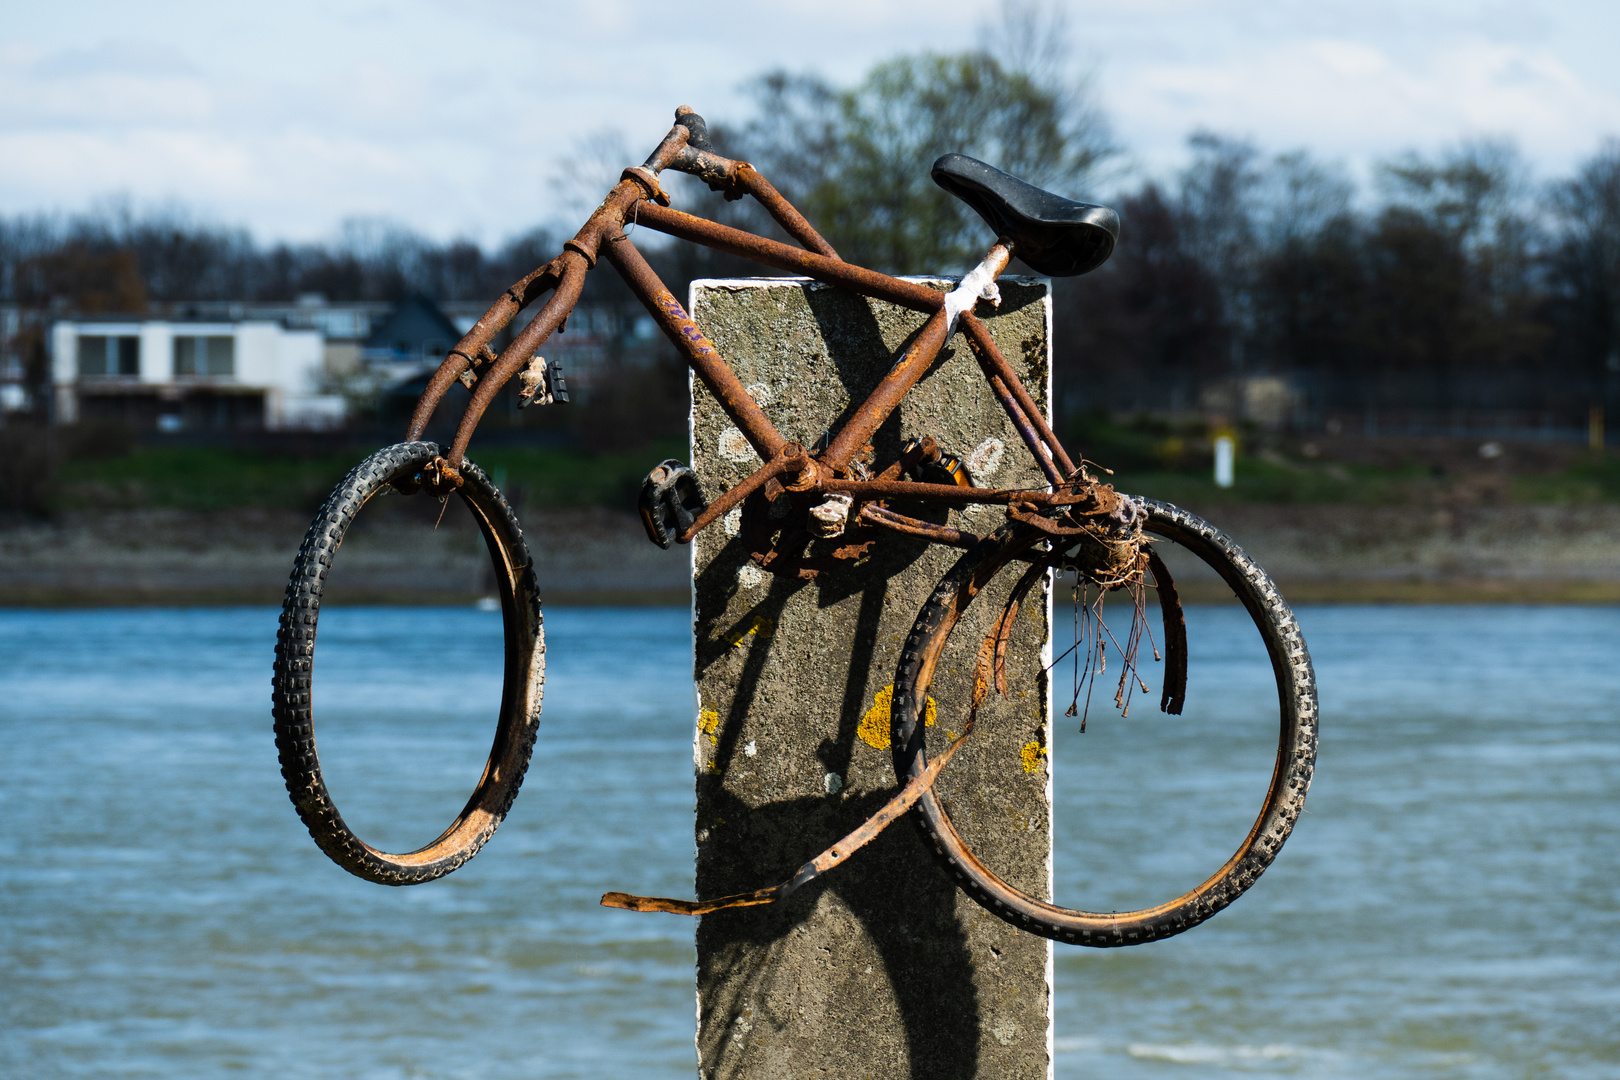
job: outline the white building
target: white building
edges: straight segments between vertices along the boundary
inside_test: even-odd
[[[49,334],[55,421],[66,425],[89,420],[117,420],[137,429],[171,431],[255,427],[268,429],[327,428],[342,424],[346,405],[343,397],[322,392],[326,347],[320,330],[288,329],[278,322],[262,320],[210,321],[132,320],[126,317],[117,320],[84,318],[54,323]]]

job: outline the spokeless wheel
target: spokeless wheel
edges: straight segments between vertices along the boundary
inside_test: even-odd
[[[388,486],[414,491],[420,484],[420,470],[441,453],[433,442],[395,444],[371,455],[344,478],[316,514],[297,557],[287,589],[278,632],[273,684],[274,728],[283,776],[294,806],[318,846],[334,861],[360,878],[391,885],[418,884],[448,874],[473,856],[493,834],[515,799],[531,757],[543,691],[544,647],[541,612],[529,551],[513,513],[482,471],[468,461],[459,468],[465,483],[455,491],[472,512],[492,557],[503,616],[505,648],[504,683],[494,741],[483,773],[460,815],[431,844],[404,854],[387,853],[365,843],[350,830],[330,798],[321,773],[314,732],[312,686],[315,641],[320,604],[333,559],[362,505]]]
[[[1275,679],[1279,714],[1278,748],[1271,780],[1254,825],[1233,856],[1197,888],[1156,907],[1124,912],[1092,912],[1058,907],[1008,884],[969,850],[934,789],[923,795],[914,811],[921,828],[960,886],[986,909],[1021,929],[1063,942],[1103,948],[1137,944],[1176,935],[1215,915],[1250,887],[1276,856],[1300,814],[1313,771],[1317,734],[1317,697],[1310,657],[1292,612],[1264,571],[1225,535],[1196,516],[1169,504],[1140,500],[1149,513],[1143,530],[1189,551],[1216,571],[1247,609],[1265,645]],[[903,778],[918,776],[928,765],[920,707],[933,689],[942,716],[950,706],[933,685],[950,637],[977,596],[990,593],[989,604],[1027,587],[1031,566],[1041,564],[1043,536],[1028,525],[1010,523],[964,554],[936,587],[903,647],[893,697],[891,734],[896,774]],[[959,641],[949,655],[972,657],[978,642]],[[1165,639],[1177,631],[1167,626]]]

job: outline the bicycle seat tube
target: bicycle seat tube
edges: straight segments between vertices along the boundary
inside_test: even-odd
[[[955,329],[958,316],[964,308],[971,309],[980,292],[992,286],[1011,258],[1011,249],[999,240],[959,289],[945,296],[940,307],[929,319],[911,345],[821,454],[820,461],[835,472],[844,469],[855,454],[866,445],[912,387],[931,366]]]

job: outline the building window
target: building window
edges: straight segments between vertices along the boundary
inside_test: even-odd
[[[78,339],[78,368],[80,377],[113,377],[122,376],[133,377],[139,375],[140,340],[137,336],[80,335]]]
[[[234,338],[230,336],[175,336],[174,341],[174,375],[178,377],[185,376],[230,376],[234,374]]]

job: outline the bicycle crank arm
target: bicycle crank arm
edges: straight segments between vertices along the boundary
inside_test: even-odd
[[[962,733],[918,776],[909,781],[887,804],[855,830],[800,868],[792,878],[774,887],[703,901],[686,901],[668,898],[639,896],[618,892],[605,893],[600,902],[602,906],[642,912],[664,912],[697,916],[721,910],[773,903],[784,899],[805,884],[844,861],[910,810],[931,786],[939,773],[972,731],[976,717],[971,714]]]

